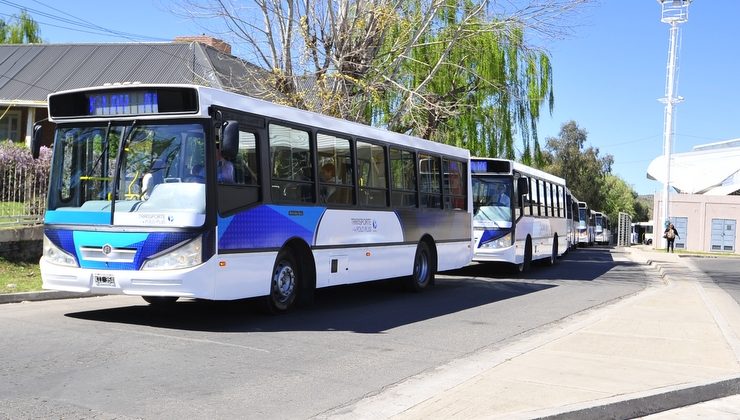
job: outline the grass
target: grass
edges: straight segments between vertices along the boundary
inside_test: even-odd
[[[25,209],[24,208],[24,203],[16,202],[0,202],[0,214],[11,215],[17,215],[24,214]]]
[[[16,262],[8,261],[4,259],[0,258],[0,294],[10,293],[36,291],[42,290],[42,285],[39,267],[38,263]]]

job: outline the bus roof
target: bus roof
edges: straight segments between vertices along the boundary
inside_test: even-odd
[[[216,105],[262,116],[347,134],[362,138],[383,141],[468,159],[469,150],[437,142],[337,118],[313,112],[286,106],[215,88],[196,85],[180,84],[132,84],[116,84],[82,88],[56,92],[49,94],[47,100],[49,104],[54,97],[82,92],[127,90],[138,91],[156,88],[179,88],[197,90],[199,106],[197,111],[192,111],[177,115],[173,113],[163,114],[125,115],[116,116],[104,115],[83,117],[85,121],[107,121],[114,117],[124,119],[136,119],[177,118],[209,117],[209,105]],[[49,121],[62,122],[53,118],[50,111]],[[78,118],[64,118],[63,121],[75,120]]]
[[[503,162],[508,162],[511,169],[508,173],[511,174],[515,171],[528,176],[531,176],[546,180],[559,185],[565,185],[566,181],[562,178],[556,176],[535,168],[530,167],[521,163],[507,159],[480,157],[470,157],[471,161],[480,161]],[[502,172],[488,172],[491,173],[504,173]]]

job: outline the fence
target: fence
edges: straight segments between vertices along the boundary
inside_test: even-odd
[[[618,221],[617,246],[622,247],[631,246],[631,234],[632,226],[631,217],[626,213],[620,212],[618,216],[619,217]]]
[[[0,171],[0,228],[41,224],[43,220],[48,183],[48,175],[32,165],[28,166],[19,165],[9,170]]]

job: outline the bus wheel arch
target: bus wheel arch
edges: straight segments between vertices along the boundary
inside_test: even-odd
[[[419,292],[434,285],[435,281],[435,276],[437,268],[437,251],[434,240],[430,236],[426,235],[417,243],[411,276],[405,279],[405,285],[407,290],[414,292]]]

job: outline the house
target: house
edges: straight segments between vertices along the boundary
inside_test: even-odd
[[[47,95],[56,91],[115,83],[133,82],[150,83],[183,83],[210,86],[263,98],[265,90],[258,85],[265,75],[264,70],[232,55],[230,46],[221,40],[207,36],[177,37],[173,42],[159,43],[121,43],[0,45],[0,140],[8,139],[30,145],[34,124],[38,122],[44,124],[47,117]],[[53,129],[46,129],[43,145],[52,145]]]

